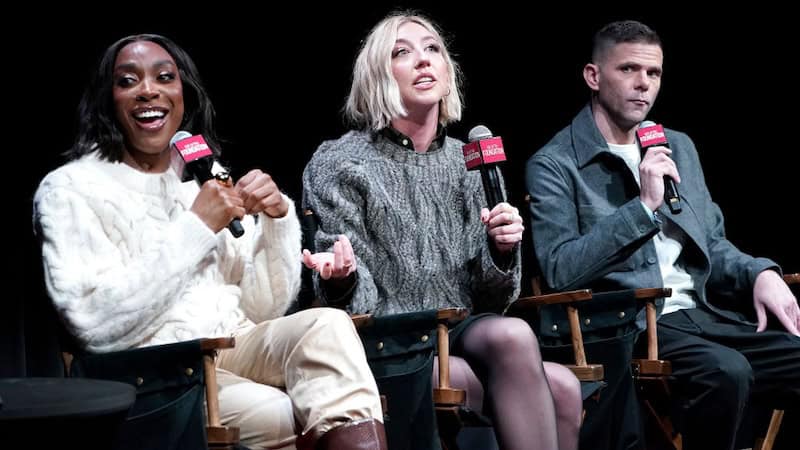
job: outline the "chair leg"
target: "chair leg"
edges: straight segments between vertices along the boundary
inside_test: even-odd
[[[764,439],[758,439],[754,448],[754,450],[772,450],[783,418],[784,412],[783,410],[774,410],[770,420],[766,435]]]
[[[220,418],[218,396],[218,389],[216,377],[215,353],[209,353],[204,355],[204,362],[207,416],[208,421],[207,430],[208,445],[210,449],[219,450],[226,450],[233,449],[240,441],[239,427],[229,427],[221,425]]]
[[[665,417],[658,413],[650,402],[646,400],[642,400],[643,409],[645,416],[645,436],[647,443],[647,448],[653,450],[682,450],[682,440],[681,435],[676,433],[671,422],[668,417]]]
[[[436,413],[437,426],[441,444],[443,450],[458,450],[457,437],[464,424],[460,419],[457,406],[436,406]]]
[[[441,444],[442,450],[459,450],[457,442],[454,438],[448,437],[442,437],[440,443],[441,441]]]

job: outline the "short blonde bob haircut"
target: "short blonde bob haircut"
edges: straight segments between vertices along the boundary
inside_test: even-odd
[[[439,103],[439,123],[443,125],[460,120],[462,111],[461,76],[457,63],[452,59],[436,26],[431,21],[416,13],[398,12],[389,15],[376,25],[367,36],[354,64],[352,85],[345,109],[345,116],[356,125],[362,128],[377,131],[389,126],[392,119],[405,116],[407,111],[402,101],[399,88],[392,72],[392,53],[400,26],[409,22],[418,24],[430,32],[441,45],[441,51],[449,73],[449,92]]]

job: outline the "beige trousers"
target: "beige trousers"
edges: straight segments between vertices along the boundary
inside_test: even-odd
[[[383,418],[377,387],[366,361],[362,344],[348,315],[342,311],[328,308],[316,308],[261,323],[243,335],[236,336],[236,348],[222,351],[217,361],[217,374],[221,420],[224,425],[239,426],[242,444],[252,448],[279,449],[294,448],[295,434],[311,432],[319,435],[347,421],[374,418],[382,422]]]

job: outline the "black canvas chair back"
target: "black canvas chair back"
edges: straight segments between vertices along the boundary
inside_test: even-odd
[[[437,310],[370,318],[367,323],[358,327],[371,370],[376,380],[380,393],[388,399],[388,411],[384,417],[389,449],[396,450],[440,449],[433,399],[432,373],[435,350],[437,319]]]
[[[139,449],[152,448],[177,450],[186,449],[204,449],[208,446],[206,438],[206,423],[204,415],[204,388],[203,353],[199,339],[173,344],[100,354],[83,353],[74,355],[70,370],[70,376],[103,379],[123,382],[136,387],[136,400],[118,434],[114,449]]]

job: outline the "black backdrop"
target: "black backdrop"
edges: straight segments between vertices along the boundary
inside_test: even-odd
[[[260,5],[260,12],[212,2],[203,10],[142,3],[91,11],[45,9],[6,16],[6,23],[14,21],[19,32],[4,31],[4,134],[12,139],[6,151],[5,175],[14,177],[4,188],[14,205],[4,221],[11,228],[7,250],[8,293],[0,320],[0,374],[45,373],[36,354],[51,325],[37,318],[42,302],[41,261],[30,223],[31,199],[40,178],[63,161],[60,155],[72,142],[78,98],[103,50],[116,39],[130,33],[153,32],[170,36],[194,57],[217,109],[220,132],[228,141],[222,150],[237,176],[254,166],[271,173],[283,189],[296,200],[300,195],[300,177],[305,163],[321,141],[339,136],[346,130],[340,111],[349,88],[352,63],[360,42],[372,25],[395,6],[419,6],[443,27],[465,75],[466,108],[461,123],[451,127],[450,134],[464,140],[470,127],[481,123],[503,137],[509,161],[503,168],[514,203],[522,203],[524,161],[570,120],[589,97],[579,72],[587,59],[592,32],[610,20],[632,18],[645,21],[660,33],[665,47],[665,69],[662,91],[650,117],[668,127],[686,131],[696,142],[712,194],[726,214],[729,237],[745,251],[774,258],[788,270],[800,271],[797,243],[789,239],[796,229],[789,212],[797,207],[797,157],[794,123],[798,93],[793,63],[798,41],[790,14],[766,7],[697,13],[685,7],[655,8],[618,6],[585,10],[575,5],[555,5],[554,9],[532,5],[512,6],[497,2],[469,7],[460,2],[424,4],[410,2],[356,7],[342,4],[317,6],[301,1],[280,5]],[[28,360],[22,348],[22,317],[27,315]]]

